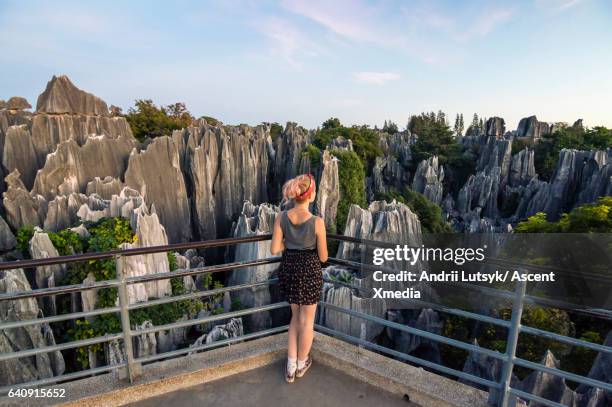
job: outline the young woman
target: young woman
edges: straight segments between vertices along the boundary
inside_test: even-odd
[[[296,377],[302,377],[313,363],[309,355],[314,335],[314,321],[317,304],[320,299],[323,281],[322,276],[321,263],[328,260],[325,226],[323,220],[309,211],[309,204],[313,202],[316,194],[315,180],[311,174],[304,174],[289,180],[283,187],[283,202],[293,201],[292,209],[280,213],[275,222],[270,252],[274,255],[283,252],[279,274],[279,284],[281,292],[290,304],[292,313],[288,336],[288,358],[286,370],[286,381],[292,383]]]

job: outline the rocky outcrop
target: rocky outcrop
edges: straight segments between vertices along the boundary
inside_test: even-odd
[[[43,93],[38,97],[36,109],[38,113],[65,114],[76,114],[106,116],[110,115],[107,105],[103,100],[91,94],[77,88],[66,75],[60,76],[54,76],[48,83]]]
[[[612,173],[611,165],[612,149],[605,151],[583,151],[564,149],[559,153],[558,164],[549,183],[533,179],[526,187],[526,190],[518,205],[514,218],[523,219],[533,215],[538,212],[545,212],[550,220],[557,220],[562,212],[568,212],[578,204],[594,201],[598,197],[612,194],[612,184],[610,180]]]
[[[440,352],[438,342],[426,339],[420,336],[411,334],[407,332],[388,328],[387,331],[388,336],[393,339],[395,349],[401,352],[409,354],[417,351],[420,357],[436,363],[440,363]],[[443,322],[437,312],[428,308],[414,310],[408,309],[403,309],[390,311],[388,318],[389,320],[424,331],[440,335],[442,334]]]
[[[275,219],[279,211],[278,207],[267,204],[253,205],[248,201],[244,203],[242,212],[234,226],[233,237],[243,237],[264,234],[272,232]],[[276,264],[237,269],[230,272],[227,283],[229,286],[262,282],[270,279],[273,272],[279,266]],[[235,246],[233,251],[229,251],[228,258],[236,262],[248,261],[266,258],[270,256],[270,241],[263,241],[242,244]],[[264,285],[232,292],[232,299],[238,301],[246,307],[250,308],[270,304],[271,295],[269,285]],[[246,323],[250,331],[254,331],[269,328],[272,322],[269,312],[259,312],[249,316]]]
[[[32,188],[37,171],[39,167],[37,158],[27,125],[20,125],[18,126],[12,126],[8,127],[5,138],[2,159],[2,163],[6,169],[10,172],[17,169],[21,175],[21,179],[28,190]]]
[[[327,150],[353,151],[354,151],[353,146],[352,140],[351,139],[347,139],[342,136],[338,136],[338,137],[333,138],[326,147]]]
[[[65,265],[61,264],[55,265],[40,266],[36,268],[34,280],[38,289],[54,287],[60,283],[64,277],[66,269]],[[58,257],[59,253],[51,241],[47,233],[36,231],[29,243],[29,248],[31,259],[43,259],[47,258]],[[57,310],[54,296],[44,297],[45,312],[49,315],[57,315]]]
[[[322,217],[328,231],[335,231],[336,227],[336,222],[337,208],[340,198],[340,183],[338,173],[338,160],[330,154],[328,150],[324,150],[322,154],[318,178],[315,206],[315,213]]]
[[[376,156],[372,170],[372,174],[366,180],[366,191],[369,200],[374,200],[378,197],[392,191],[401,192],[405,186],[409,183],[410,177],[410,173],[398,160],[395,155]]]
[[[538,121],[536,115],[524,118],[519,121],[518,127],[516,131],[516,137],[526,137],[531,139],[536,140],[540,139],[543,135],[551,133],[551,125],[545,122]]]
[[[33,145],[40,163],[44,164],[47,154],[54,152],[60,143],[69,140],[74,140],[79,145],[84,145],[91,136],[102,135],[114,139],[122,136],[134,140],[130,127],[125,118],[120,117],[91,116],[75,114],[67,114],[55,115],[39,113],[32,116],[30,131]]]
[[[19,171],[15,168],[5,179],[8,189],[3,194],[3,203],[6,213],[6,220],[15,231],[24,225],[35,226],[42,226],[47,209],[47,201],[40,195],[34,194],[30,194],[21,180]]]
[[[104,211],[106,203],[95,195],[87,195],[76,193],[72,193],[68,195],[58,196],[48,203],[46,216],[43,224],[44,230],[57,231],[76,225],[79,220],[78,212],[83,205],[96,211]]]
[[[171,138],[167,137],[159,137],[150,143],[145,151],[140,152],[133,150],[129,158],[128,166],[125,176],[125,184],[139,192],[146,202],[154,203],[159,219],[166,229],[169,241],[173,243],[191,240],[191,233],[190,210],[186,187],[180,165],[178,152]]]
[[[386,306],[385,302],[377,299],[368,298],[364,298],[350,288],[332,283],[326,282],[323,288],[323,293],[322,297],[323,301],[340,307],[353,310],[377,317],[384,318],[386,314]],[[338,331],[355,337],[362,338],[368,341],[372,341],[385,329],[382,325],[356,317],[324,307],[319,314],[319,324]],[[339,272],[343,272],[345,270],[332,267],[324,270],[324,278],[327,279]]]
[[[534,164],[534,150],[530,149],[526,147],[511,158],[508,180],[508,186],[515,187],[522,185],[527,185],[536,175]]]
[[[271,202],[278,202],[281,200],[282,186],[285,181],[299,174],[303,148],[311,141],[311,134],[303,128],[295,123],[288,122],[284,130],[279,136],[272,140],[274,148],[274,156],[272,162],[273,169],[272,173],[274,181],[270,196]]]
[[[114,195],[119,195],[122,189],[122,184],[120,180],[109,176],[103,177],[105,178],[96,177],[91,181],[87,183],[85,194],[88,195],[95,194],[99,196],[103,199],[109,200]]]
[[[407,206],[394,200],[389,203],[385,201],[373,201],[366,210],[354,204],[350,207],[344,232],[345,236],[393,243],[403,245],[417,246],[421,244],[421,226],[417,215],[412,212]],[[339,245],[337,257],[349,260],[365,261],[367,263],[370,259],[371,253],[363,253],[364,248],[356,244],[343,242]]]
[[[5,386],[57,376],[63,374],[65,366],[61,352],[57,351],[39,354],[33,357],[14,359],[0,362],[0,385]],[[28,350],[33,348],[38,349],[56,345],[53,333],[47,323],[12,329],[0,330],[0,353],[4,354]],[[0,320],[4,322],[36,319],[42,316],[35,299],[25,299],[0,302]],[[0,271],[0,294],[29,291],[32,289],[22,269]]]
[[[0,251],[6,251],[14,248],[16,244],[16,240],[14,235],[10,228],[6,222],[3,217],[0,216]]]
[[[226,324],[214,326],[211,331],[199,337],[190,347],[192,348],[216,342],[222,340],[239,337],[244,334],[243,324],[241,318],[232,318]]]
[[[443,191],[444,169],[438,163],[438,156],[433,156],[428,159],[421,161],[418,166],[413,179],[412,186],[413,190],[422,194],[435,204],[440,205],[443,197]]]
[[[159,219],[153,207],[149,214],[149,211],[144,203],[134,211],[133,228],[135,229],[136,239],[135,243],[125,243],[120,246],[121,249],[127,249],[139,247],[159,246],[168,244],[168,239],[164,228],[160,223]],[[170,272],[170,268],[166,252],[152,254],[122,257],[124,274],[129,277],[140,276],[159,273],[166,273]],[[172,295],[172,287],[169,279],[160,280],[138,284],[132,284],[128,286],[128,298],[130,303],[145,301],[150,298],[160,298],[166,296]]]
[[[26,99],[22,97],[16,96],[12,96],[6,103],[6,104],[5,108],[11,110],[22,110],[31,109],[32,107]]]
[[[202,239],[211,239],[228,236],[231,232],[231,223],[239,215],[245,200],[256,203],[267,202],[270,192],[280,188],[285,179],[282,171],[297,171],[298,162],[295,168],[288,163],[273,161],[277,154],[272,143],[268,127],[263,125],[252,127],[244,125],[238,126],[210,126],[204,121],[200,121],[199,126],[188,128],[173,134],[173,139],[178,148],[190,187],[191,204],[196,234]],[[295,163],[300,157],[307,136],[302,130],[289,123],[286,130],[277,137],[285,140],[276,140],[277,148],[287,152],[291,151],[289,161]],[[270,165],[275,179],[271,180]]]
[[[58,195],[67,195],[73,192],[85,192],[88,183],[96,178],[109,176],[115,178],[121,177],[125,171],[128,158],[134,147],[133,139],[125,137],[113,139],[103,136],[94,136],[88,138],[84,146],[79,146],[73,139],[60,143],[54,153],[48,155],[43,168],[37,173],[32,192],[50,199]]]
[[[491,117],[486,121],[485,128],[485,135],[489,137],[502,138],[506,131],[505,122],[503,118],[497,117]]]

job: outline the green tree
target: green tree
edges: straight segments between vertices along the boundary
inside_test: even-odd
[[[606,196],[598,199],[595,203],[582,205],[575,208],[569,213],[563,214],[558,222],[549,222],[545,213],[540,212],[517,225],[515,229],[516,233],[608,233],[612,232],[612,197]]]
[[[454,233],[453,229],[448,223],[444,221],[441,208],[429,200],[423,195],[407,187],[401,193],[393,189],[386,193],[377,195],[377,199],[390,201],[394,199],[399,202],[406,204],[413,212],[417,214],[421,224],[421,228],[424,233]]]
[[[125,116],[130,126],[135,137],[140,140],[144,140],[147,136],[152,138],[161,136],[170,135],[172,131],[190,126],[194,120],[193,118],[183,103],[177,103],[164,107],[162,106],[158,107],[149,99],[139,99],[135,101],[135,106],[130,108]]]
[[[535,151],[534,164],[536,171],[541,178],[545,180],[549,180],[553,173],[557,164],[559,153],[563,148],[570,149],[588,150],[595,149],[604,149],[612,147],[612,129],[608,129],[600,126],[589,129],[580,125],[568,126],[556,126],[556,130],[551,134],[544,135],[535,146]]]
[[[365,171],[361,160],[354,151],[337,150],[333,150],[332,154],[338,158],[338,167],[340,186],[340,199],[337,210],[336,230],[343,233],[345,227],[349,209],[352,204],[356,204],[362,207],[366,205],[365,182]]]

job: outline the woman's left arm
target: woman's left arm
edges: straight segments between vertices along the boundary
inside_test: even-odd
[[[317,217],[315,224],[315,230],[317,246],[317,251],[319,259],[323,263],[327,262],[328,258],[328,254],[326,236],[326,231],[325,224],[322,218]]]
[[[283,238],[283,234],[282,229],[280,225],[280,216],[282,215],[278,214],[275,219],[272,238],[270,248],[270,253],[273,255],[277,255],[281,253],[284,249]]]

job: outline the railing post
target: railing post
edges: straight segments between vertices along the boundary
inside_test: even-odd
[[[129,300],[125,275],[123,267],[123,259],[120,254],[115,257],[117,279],[119,280],[118,294],[121,322],[127,366],[127,377],[131,383],[140,373],[140,365],[134,361],[132,338],[132,334],[130,322],[128,304],[129,306]]]
[[[509,404],[511,395],[509,392],[513,370],[518,340],[520,332],[521,319],[523,310],[523,306],[526,289],[526,281],[518,281],[516,287],[511,317],[510,325],[508,333],[506,350],[505,354],[507,358],[504,364],[500,380],[501,388],[501,395],[498,406],[505,407],[513,406],[516,400],[513,397],[513,403]]]

